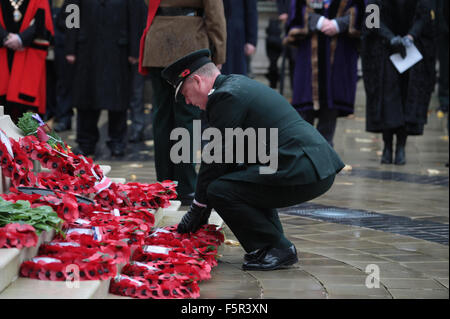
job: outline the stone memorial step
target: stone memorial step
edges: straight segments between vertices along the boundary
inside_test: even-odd
[[[39,236],[39,240],[37,246],[20,249],[14,248],[0,248],[0,293],[13,282],[18,278],[20,267],[23,261],[30,259],[36,256],[39,248],[42,243],[51,241],[54,236],[54,232],[44,232]]]
[[[79,286],[71,287],[69,283],[64,281],[48,281],[26,278],[19,278],[0,294],[0,299],[103,299],[107,296],[109,288],[109,280],[81,281],[78,282]]]

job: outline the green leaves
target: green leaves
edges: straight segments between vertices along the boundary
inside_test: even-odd
[[[23,114],[23,115],[18,121],[17,125],[24,133],[26,135],[34,134],[39,126],[39,124],[36,120],[32,118],[33,113],[31,112],[27,112]]]
[[[0,227],[4,227],[6,225],[11,223],[28,224],[33,226],[36,230],[37,236],[43,231],[50,231],[53,229],[62,234],[61,226],[63,222],[53,210],[50,206],[40,206],[35,208],[31,208],[31,204],[27,201],[19,200],[15,203],[4,200],[0,197]]]

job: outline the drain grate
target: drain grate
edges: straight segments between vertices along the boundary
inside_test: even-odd
[[[368,228],[396,234],[410,236],[416,238],[430,241],[445,245],[449,245],[449,225],[435,222],[419,220],[412,220],[411,218],[400,216],[395,216],[373,212],[321,205],[317,204],[305,203],[295,206],[279,209],[279,212],[291,215],[301,216],[328,222]]]

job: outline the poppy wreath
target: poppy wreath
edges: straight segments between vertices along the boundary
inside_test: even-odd
[[[200,248],[212,246],[216,248],[222,244],[224,240],[223,234],[220,230],[216,230],[216,226],[212,225],[205,225],[194,234],[179,234],[176,230],[176,226],[170,226],[162,229],[164,231],[156,231],[146,239],[146,244],[151,245],[168,245],[171,247],[185,247],[191,250],[194,248]]]
[[[193,280],[189,276],[177,274],[163,273],[165,274],[148,274],[143,277],[148,283],[150,288],[156,287],[160,289],[164,298],[178,299],[187,298],[198,298],[200,290],[197,281]],[[157,296],[161,298],[161,295]]]
[[[128,216],[115,216],[110,214],[96,213],[86,215],[85,213],[83,218],[87,219],[90,225],[95,226],[103,226],[109,229],[117,229],[118,233],[130,234],[137,230],[139,230],[147,236],[151,231],[153,224],[147,222],[141,219]]]
[[[203,260],[198,254],[186,254],[172,250],[172,248],[168,247],[158,246],[158,248],[167,248],[167,252],[153,252],[149,251],[150,246],[138,246],[134,251],[132,255],[132,260],[142,262],[147,262],[165,260],[169,258],[181,260],[187,262],[191,260]]]
[[[200,281],[209,280],[211,277],[210,273],[212,268],[204,261],[187,262],[174,259],[160,261],[144,263],[134,261],[126,264],[122,270],[122,273],[129,276],[139,276],[144,277],[149,274],[160,274],[164,273],[184,275],[189,276],[189,278],[195,281]]]
[[[155,222],[155,216],[154,214],[155,210],[150,209],[130,209],[126,207],[119,209],[120,216],[129,217],[139,219],[148,224],[153,226]]]
[[[65,236],[65,240],[74,242],[83,243],[83,245],[87,245],[86,243],[96,242],[96,244],[88,245],[94,247],[100,247],[100,252],[113,256],[117,263],[125,263],[129,261],[131,253],[131,249],[134,249],[139,246],[142,241],[135,237],[126,237],[119,240],[116,236],[112,235],[103,227],[97,227],[85,228],[72,228],[68,229]],[[63,237],[57,237],[57,241],[62,241]]]
[[[12,223],[0,228],[0,248],[16,248],[20,249],[26,247],[33,247],[37,245],[38,241],[38,237],[35,229],[32,225],[25,224]]]
[[[142,245],[150,232],[153,225],[137,218],[133,218],[126,216],[116,216],[100,212],[100,213],[81,214],[80,216],[84,218],[76,219],[73,223],[69,224],[69,228],[85,228],[100,227],[103,231],[103,240],[107,239],[130,242]]]
[[[12,189],[10,193],[6,194],[0,194],[0,197],[4,199],[5,200],[15,202],[19,200],[25,200],[31,203],[31,207],[35,207],[35,205],[41,205],[40,202],[41,195],[37,194],[27,194],[19,192],[16,189]]]
[[[162,277],[157,279],[160,283],[154,284],[150,284],[148,280],[141,277],[132,277],[124,275],[119,275],[111,281],[110,288],[111,293],[130,297],[148,299],[150,298],[155,299],[176,299],[197,298],[200,296],[200,292],[197,282],[192,282],[187,284],[183,284],[182,281],[177,278],[170,279],[169,277]],[[155,279],[149,279],[153,281]]]
[[[110,187],[100,192],[94,199],[100,204],[105,207],[124,207],[143,210],[144,209],[151,209],[164,208],[170,206],[170,200],[178,197],[175,190],[176,184],[170,181],[163,181],[165,182],[152,184],[130,183],[124,184],[112,183]]]
[[[217,263],[214,257],[217,255],[217,247],[212,245],[196,247],[194,242],[186,238],[180,241],[176,239],[169,241],[158,239],[160,240],[151,240],[150,242],[158,243],[158,245],[150,245],[155,246],[171,247],[169,254],[174,253],[179,253],[185,256],[189,256],[195,258],[201,258],[206,260],[213,267],[217,265]],[[144,258],[148,257],[145,251],[145,245],[143,248],[143,253],[144,257],[139,258]]]
[[[112,263],[105,261],[87,262],[71,261],[68,259],[64,261],[56,258],[51,258],[51,262],[46,260],[50,258],[46,256],[37,256],[31,260],[23,262],[20,269],[20,276],[33,279],[57,281],[66,281],[76,279],[84,281],[87,280],[106,280],[116,275],[117,271],[117,267]],[[74,265],[78,272],[74,274]]]
[[[158,231],[158,230],[146,239],[146,244],[159,246],[171,247],[171,251],[168,253],[179,253],[186,255],[205,259],[214,268],[217,264],[217,247],[225,240],[221,230],[216,230],[216,225],[206,225],[193,234],[179,234],[176,230],[176,225],[164,228],[162,231]],[[136,258],[149,258],[148,254],[145,253],[145,249],[136,251]],[[159,255],[157,258],[161,258]]]
[[[80,255],[81,257],[86,258],[98,252],[102,253],[106,257],[110,258],[112,263],[117,264],[125,264],[130,260],[131,252],[127,244],[122,241],[108,240],[100,242],[94,240],[88,236],[79,237],[80,241],[64,241],[54,240],[47,244],[41,245],[39,252],[42,255],[46,255],[52,257],[57,257],[63,255],[67,252]]]
[[[95,259],[100,258],[100,257],[110,259],[112,263],[117,263],[112,256],[99,251],[95,248],[89,248],[81,246],[71,246],[49,245],[42,245],[39,250],[40,255],[43,255],[63,260],[78,261],[91,261],[95,256]]]

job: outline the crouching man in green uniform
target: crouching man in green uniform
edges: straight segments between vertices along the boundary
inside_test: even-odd
[[[210,127],[219,129],[223,137],[226,137],[226,129],[245,129],[252,128],[259,133],[266,129],[268,137],[271,129],[277,131],[277,143],[263,143],[268,149],[270,145],[276,145],[276,170],[270,171],[270,167],[260,162],[253,163],[248,161],[231,163],[202,161],[196,187],[195,197],[188,212],[183,217],[178,226],[178,233],[195,232],[202,225],[207,223],[212,207],[216,210],[237,238],[246,252],[243,270],[274,270],[295,264],[298,260],[296,248],[284,235],[282,226],[276,209],[291,206],[314,199],[328,191],[334,182],[335,176],[344,166],[340,158],[316,129],[304,120],[298,114],[285,98],[272,89],[258,82],[241,75],[222,75],[210,59],[210,53],[207,48],[192,53],[176,61],[162,71],[162,76],[176,88],[176,98],[185,98],[187,104],[192,104],[205,111]],[[224,147],[225,152],[230,151]]]

